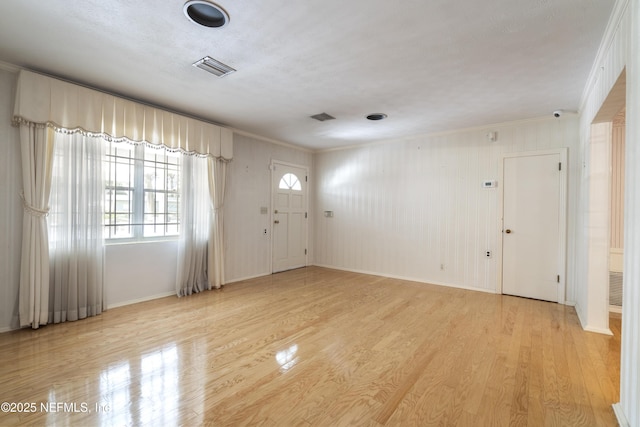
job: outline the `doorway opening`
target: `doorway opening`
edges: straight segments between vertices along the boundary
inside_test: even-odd
[[[622,110],[613,118],[612,125],[611,150],[611,166],[610,231],[609,284],[609,312],[621,313],[622,309],[623,264],[624,244],[624,189],[626,109],[623,105]]]
[[[623,276],[624,230],[624,182],[626,109],[626,74],[623,70],[593,121],[591,127],[590,145],[589,204],[589,265],[587,274],[590,304],[596,304],[600,308],[595,314],[596,318],[594,323],[602,323],[609,330],[609,312],[621,313],[622,309]]]

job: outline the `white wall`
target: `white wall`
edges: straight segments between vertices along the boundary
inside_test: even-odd
[[[624,233],[625,249],[624,253],[623,300],[622,343],[620,404],[619,408],[622,415],[619,419],[628,421],[630,426],[640,426],[640,309],[640,259],[640,100],[640,0],[632,0],[629,13],[631,23],[628,35],[629,43],[627,67],[626,105],[627,111],[626,158],[627,166],[625,170],[625,216]]]
[[[175,290],[177,267],[178,240],[154,241],[139,243],[111,244],[106,245],[105,254],[105,271],[104,294],[105,303],[108,308],[124,305],[170,295],[175,295]]]
[[[18,129],[11,126],[10,119],[12,115],[17,75],[17,71],[0,66],[0,235],[0,332],[19,327],[18,314],[18,288],[20,272],[20,262],[22,227],[22,208],[19,195],[22,188],[21,164]]]
[[[636,219],[640,218],[640,123],[637,119],[640,115],[640,0],[619,0],[601,45],[600,51],[593,66],[592,77],[586,86],[580,120],[581,151],[585,166],[580,182],[581,199],[579,208],[581,227],[581,232],[578,236],[578,257],[576,265],[576,273],[579,281],[589,284],[578,288],[576,308],[584,325],[597,327],[607,321],[601,314],[600,283],[588,280],[592,261],[589,257],[591,251],[599,245],[599,233],[592,233],[593,225],[600,227],[597,220],[590,217],[589,207],[592,178],[596,181],[601,159],[593,155],[590,145],[593,139],[590,132],[598,130],[592,124],[620,75],[626,67],[626,102],[625,180],[624,243],[624,281],[620,385],[620,403],[613,406],[621,426],[640,426],[640,313],[633,307],[640,307],[640,222]]]
[[[236,133],[234,137],[234,158],[229,167],[224,212],[226,258],[225,263],[225,275],[227,283],[271,273],[271,233],[270,214],[260,214],[260,208],[266,206],[271,213],[271,172],[269,167],[273,159],[308,167],[310,171],[309,179],[313,183],[312,152],[266,141],[242,134]],[[312,214],[309,219],[310,231],[314,220]],[[309,253],[309,260],[313,260],[313,254]],[[263,230],[268,229],[268,235],[264,235]]]
[[[622,250],[624,247],[624,177],[625,169],[624,165],[625,153],[625,125],[624,111],[621,116],[619,115],[614,119],[613,123],[611,143],[611,227],[610,248]]]
[[[623,309],[620,404],[618,408],[622,415],[618,418],[623,422],[628,421],[630,426],[640,426],[640,310],[636,309],[640,306],[640,249],[640,206],[640,36],[640,0],[631,0],[629,13],[628,48],[626,98],[627,119],[625,183],[625,211],[624,238],[625,244],[624,259],[623,306],[632,309]]]
[[[609,270],[615,272],[623,272],[624,225],[624,183],[625,167],[624,163],[625,159],[625,134],[626,130],[625,115],[624,110],[617,115],[613,122],[613,127],[611,145],[611,218],[609,266]]]
[[[466,288],[495,292],[499,273],[501,214],[499,210],[499,190],[480,187],[483,180],[497,180],[501,186],[500,166],[503,154],[565,147],[569,147],[569,239],[569,248],[574,244],[577,199],[574,192],[579,174],[579,162],[575,160],[578,144],[578,122],[576,116],[565,115],[560,119],[548,118],[498,125],[482,129],[462,131],[432,136],[422,136],[342,150],[317,153],[315,160],[316,181],[315,236],[315,262],[319,265]],[[567,282],[567,301],[574,301],[575,283],[570,276]],[[498,140],[492,143],[487,137],[488,131],[498,131]],[[322,215],[327,209],[335,213],[331,219]],[[491,260],[484,257],[487,250],[494,251]]]
[[[630,17],[626,5],[624,0],[617,3],[592,71],[590,78],[585,88],[580,117],[580,154],[583,164],[578,190],[580,197],[576,253],[577,259],[575,275],[578,283],[587,284],[578,289],[576,296],[576,310],[584,328],[595,331],[608,331],[608,299],[606,295],[609,282],[596,279],[608,275],[608,256],[603,260],[597,247],[601,246],[600,237],[602,227],[610,228],[609,218],[594,212],[599,217],[591,218],[591,211],[596,202],[593,197],[599,198],[599,204],[609,204],[609,188],[599,192],[591,189],[591,184],[598,185],[601,180],[600,171],[604,169],[609,170],[608,155],[606,159],[597,155],[593,156],[598,150],[592,151],[592,123],[625,67],[629,33]],[[611,120],[617,112],[614,108]]]
[[[588,182],[588,202],[586,226],[589,239],[587,254],[588,258],[586,282],[589,295],[586,306],[581,303],[576,309],[584,328],[590,331],[608,334],[612,334],[608,327],[609,311],[609,279],[610,205],[611,144],[612,126],[611,121],[592,125],[590,131],[589,158],[593,160],[590,162]],[[582,317],[585,312],[588,313],[588,321]]]

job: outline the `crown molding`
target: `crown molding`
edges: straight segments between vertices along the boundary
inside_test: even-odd
[[[13,64],[2,61],[0,61],[0,69],[7,71],[18,73],[22,68]]]
[[[234,133],[258,140],[289,148],[308,153],[313,153],[318,151],[314,150],[308,148],[293,144],[273,139],[256,134],[235,128],[231,128]]]
[[[565,111],[564,117],[560,119],[549,116],[536,117],[524,119],[502,122],[471,127],[455,129],[437,132],[409,135],[402,137],[378,140],[360,144],[353,144],[346,146],[342,146],[316,150],[315,153],[321,153],[346,150],[369,147],[378,145],[382,145],[395,142],[408,142],[423,138],[434,138],[451,135],[466,133],[497,131],[507,128],[532,123],[547,121],[558,121],[570,117],[577,117],[579,113],[575,112]]]
[[[616,0],[613,10],[610,17],[594,61],[590,72],[583,90],[580,105],[580,111],[584,111],[584,108],[589,98],[589,96],[599,77],[603,67],[603,63],[605,56],[609,51],[627,10],[629,4],[629,0]]]

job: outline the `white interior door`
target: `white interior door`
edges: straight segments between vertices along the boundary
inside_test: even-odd
[[[503,197],[503,245],[502,282],[503,293],[513,295],[563,303],[562,293],[564,289],[564,248],[565,216],[563,187],[566,174],[563,170],[562,153],[557,152],[504,158],[503,171],[504,192]]]
[[[307,169],[274,162],[272,167],[273,223],[272,272],[278,272],[306,266],[307,248]]]

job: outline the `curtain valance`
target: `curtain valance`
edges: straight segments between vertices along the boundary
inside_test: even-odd
[[[103,134],[106,138],[128,140],[135,143],[146,142],[155,145],[163,145],[172,150],[195,153],[225,160],[231,160],[233,156],[233,134],[231,130],[209,123],[190,118],[53,78],[28,71],[23,70],[19,73],[13,119],[14,123],[31,123],[47,125],[74,131],[83,131],[93,134]]]

